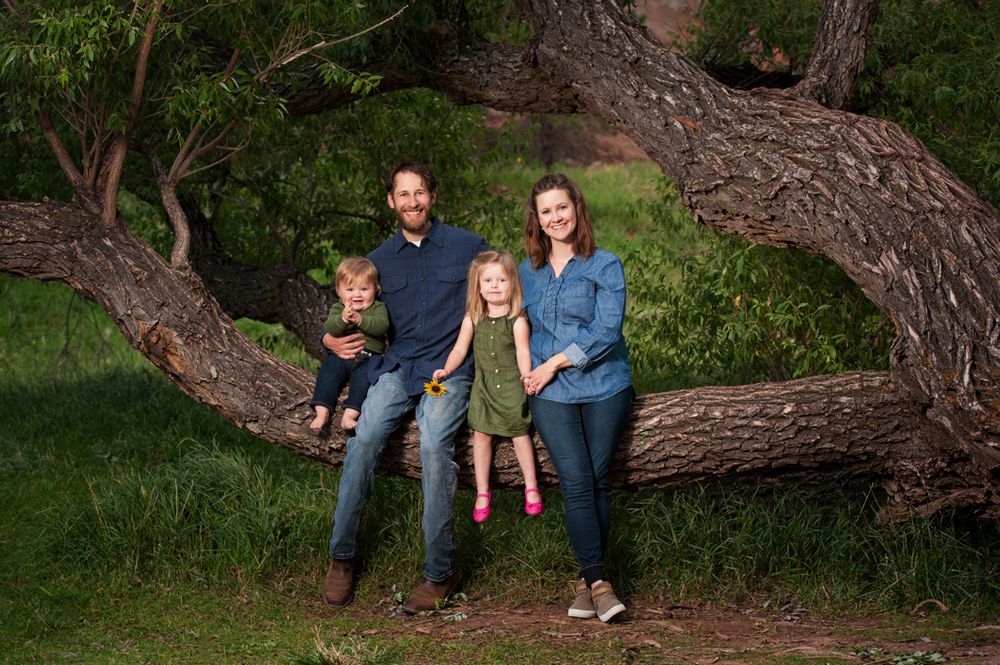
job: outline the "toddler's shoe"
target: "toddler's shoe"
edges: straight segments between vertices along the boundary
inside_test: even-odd
[[[482,508],[473,508],[473,518],[474,522],[479,523],[484,522],[489,517],[491,510],[491,493],[478,493],[476,497],[478,502],[479,497],[486,497],[486,505]]]
[[[524,491],[525,497],[525,504],[524,509],[526,514],[531,515],[537,515],[543,513],[543,504],[540,491],[536,488],[528,488],[526,487]],[[533,492],[538,494],[539,500],[536,502],[529,500],[529,492]]]

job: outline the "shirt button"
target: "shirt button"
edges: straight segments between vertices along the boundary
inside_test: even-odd
[[[498,383],[496,386],[497,389],[500,389],[501,387],[500,383],[499,385]]]
[[[491,352],[490,355],[491,357],[495,357],[495,352]]]
[[[496,372],[494,373],[499,373],[499,369],[498,368],[494,370]]]

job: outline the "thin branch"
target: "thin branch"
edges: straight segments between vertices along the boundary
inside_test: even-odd
[[[313,51],[352,40],[376,29],[394,20],[406,10],[407,6],[405,5],[393,15],[379,22],[351,35],[335,40],[324,40],[310,47],[305,48],[295,52],[273,63],[266,69],[258,74],[255,78],[258,82],[262,82],[274,71]]]
[[[81,174],[60,138],[49,115],[42,111],[38,111],[36,116],[43,133],[64,173],[75,190],[80,191],[84,182]]]
[[[245,149],[250,143],[249,135],[248,137],[235,146],[226,146],[218,149],[227,153],[218,159],[208,164],[202,166],[187,173],[183,177],[189,177],[218,165],[229,159],[237,153]]]
[[[185,268],[189,266],[191,235],[187,216],[182,207],[176,193],[176,183],[171,180],[169,175],[162,165],[154,149],[145,144],[136,144],[139,151],[145,155],[151,166],[160,192],[162,202],[174,232],[174,240],[171,252],[171,265],[180,268]]]
[[[155,0],[150,17],[145,29],[140,46],[126,120],[125,133],[117,137],[113,145],[104,183],[103,200],[102,223],[107,226],[113,225],[117,218],[117,201],[119,184],[129,141],[138,118],[151,48],[163,5],[163,0]]]
[[[182,179],[201,171],[204,167],[188,172],[191,166],[197,159],[218,148],[222,142],[237,123],[237,119],[230,119],[225,126],[216,137],[206,144],[202,145],[200,139],[197,145],[190,153],[181,165],[172,174],[178,182]],[[245,147],[245,141],[240,143],[237,147],[223,148],[231,152],[222,159],[230,157],[232,153]],[[212,165],[218,164],[220,160],[216,160]]]
[[[193,161],[201,154],[198,150],[204,137],[200,136],[203,124],[200,119],[194,125],[181,149],[177,154],[170,169],[170,178],[175,183],[179,182],[184,176]],[[230,78],[243,51],[237,48],[233,52],[223,74],[222,82]],[[224,137],[228,132],[235,121],[231,121],[223,130],[219,137]]]

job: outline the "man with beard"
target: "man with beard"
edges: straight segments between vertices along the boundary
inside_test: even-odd
[[[419,427],[424,507],[422,522],[425,539],[425,578],[402,607],[409,614],[432,609],[458,586],[459,573],[456,568],[453,505],[457,482],[457,466],[453,460],[455,434],[465,420],[472,377],[469,360],[445,380],[443,394],[428,394],[423,390],[436,368],[442,367],[458,334],[465,311],[466,277],[470,261],[488,246],[481,237],[463,229],[447,226],[431,214],[436,197],[436,178],[425,164],[409,162],[398,165],[387,180],[387,200],[398,221],[397,233],[368,255],[380,272],[381,297],[388,309],[391,325],[387,352],[369,361],[371,386],[353,437],[347,443],[329,547],[330,565],[324,582],[323,601],[336,607],[347,605],[353,597],[357,536],[365,505],[373,487],[375,470],[388,438],[413,411]],[[341,358],[351,359],[365,346],[362,334],[338,338],[324,336],[324,345]]]

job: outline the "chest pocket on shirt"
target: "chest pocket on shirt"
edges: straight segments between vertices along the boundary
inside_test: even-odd
[[[467,267],[449,267],[436,270],[434,278],[438,283],[443,293],[450,295],[449,301],[452,307],[456,307],[463,312],[465,311],[466,287]]]
[[[405,293],[407,285],[407,278],[403,275],[383,275],[380,283],[381,291],[380,299],[387,304],[390,310],[394,310],[406,297]]]
[[[561,317],[564,321],[588,324],[595,318],[596,295],[596,284],[586,280],[572,280],[563,285],[559,292],[558,305]]]

